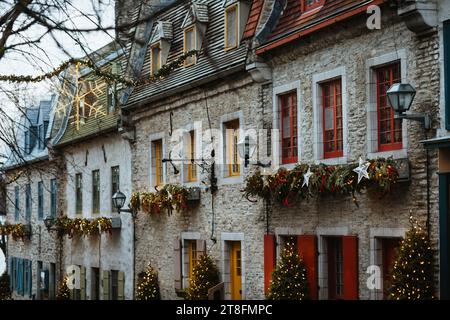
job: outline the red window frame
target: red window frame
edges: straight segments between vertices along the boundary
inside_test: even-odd
[[[281,159],[282,164],[286,164],[295,163],[298,161],[298,136],[297,113],[297,95],[296,91],[293,91],[279,96],[280,109],[281,117]],[[289,137],[285,138],[284,136],[285,130],[285,124],[283,120],[288,117],[289,119],[289,128],[287,128],[289,132]]]
[[[302,12],[310,11],[310,10],[314,9],[323,5],[325,1],[323,0],[318,0],[320,1],[315,0],[315,3],[311,5],[307,5],[307,0],[300,0],[301,2],[301,6]]]
[[[320,84],[322,91],[322,106],[323,146],[324,158],[334,158],[343,156],[343,125],[342,102],[342,79],[338,78]],[[332,108],[333,112],[333,128],[330,130],[326,130],[326,108]],[[329,95],[325,95],[328,91]]]
[[[400,62],[391,64],[375,69],[376,74],[377,96],[377,109],[378,143],[378,151],[389,151],[402,149],[402,123],[401,119],[394,119],[394,112],[390,106],[386,93],[389,88],[395,83],[401,82],[401,75]]]

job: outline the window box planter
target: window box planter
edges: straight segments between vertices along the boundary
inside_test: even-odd
[[[398,178],[398,182],[405,182],[410,180],[410,164],[408,159],[396,159],[395,162],[396,167],[399,175]]]
[[[196,202],[200,201],[201,193],[201,189],[198,187],[190,187],[189,190],[188,194],[187,199],[189,203]]]
[[[115,217],[111,218],[111,226],[113,230],[117,230],[121,229],[121,218],[119,217]]]

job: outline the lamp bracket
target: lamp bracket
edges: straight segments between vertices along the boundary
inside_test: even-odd
[[[417,114],[396,114],[395,118],[400,119],[405,119],[415,121],[417,121],[423,124],[425,130],[426,129],[431,129],[431,116],[430,118],[429,114],[423,114],[419,113]]]

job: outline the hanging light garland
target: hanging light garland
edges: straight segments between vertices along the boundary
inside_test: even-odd
[[[102,233],[112,233],[112,219],[110,218],[102,217],[91,220],[84,218],[78,218],[72,219],[66,216],[62,216],[64,217],[56,218],[55,225],[60,235],[68,235],[70,239],[75,236],[91,236],[98,235]]]
[[[396,183],[398,178],[398,173],[393,158],[384,159],[380,158],[376,160],[363,161],[360,159],[359,165],[355,164],[339,165],[328,165],[322,164],[316,165],[298,164],[293,170],[280,169],[274,174],[263,176],[259,170],[247,178],[245,187],[242,191],[247,199],[252,202],[256,202],[252,198],[257,197],[289,207],[292,202],[324,194],[339,195],[351,195],[355,204],[358,205],[354,194],[370,186],[378,187],[383,196],[391,190],[392,185]]]
[[[77,65],[86,67],[91,69],[94,75],[109,82],[115,82],[123,84],[127,86],[138,86],[148,84],[168,76],[172,72],[183,65],[185,60],[190,57],[199,54],[200,50],[191,50],[179,56],[178,58],[167,64],[163,65],[157,73],[146,78],[142,78],[137,80],[130,80],[125,78],[119,74],[115,74],[100,70],[95,64],[95,63],[88,59],[77,59],[73,58],[63,63],[51,71],[37,76],[25,75],[0,75],[0,81],[3,81],[13,83],[35,83],[56,77],[72,65]]]
[[[28,236],[25,226],[21,223],[15,224],[8,224],[8,223],[4,225],[0,225],[0,235],[11,235],[14,240],[16,241],[21,240],[25,240]]]

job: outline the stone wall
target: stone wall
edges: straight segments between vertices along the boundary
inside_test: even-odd
[[[111,177],[111,167],[120,166],[120,189],[130,200],[131,190],[131,175],[130,171],[131,155],[129,144],[118,135],[113,133],[64,148],[65,163],[67,167],[66,183],[64,188],[66,203],[65,212],[69,218],[86,218],[91,219],[103,217],[119,217],[115,208],[112,208]],[[65,238],[64,243],[64,262],[65,268],[71,265],[85,266],[86,270],[86,296],[88,300],[91,295],[91,272],[93,267],[103,270],[117,270],[125,273],[125,299],[133,299],[133,228],[132,219],[129,213],[120,214],[121,222],[121,230],[112,230],[112,234],[102,234],[101,236]],[[100,214],[92,213],[92,170],[100,170]],[[76,205],[75,188],[75,173],[81,173],[83,178],[83,214],[78,216],[75,212]],[[128,208],[128,200],[123,208]],[[101,286],[100,297],[103,292]]]
[[[369,31],[365,27],[365,18],[353,19],[304,38],[264,57],[273,69],[273,82],[261,85],[253,82],[248,75],[237,75],[150,105],[134,113],[137,137],[132,147],[132,176],[135,191],[150,190],[150,148],[151,136],[162,132],[166,142],[166,158],[171,147],[169,132],[169,110],[173,111],[173,129],[180,128],[199,120],[204,128],[208,128],[206,109],[208,105],[212,128],[220,129],[220,121],[227,114],[241,115],[244,128],[269,128],[273,126],[273,89],[299,80],[300,132],[301,149],[299,161],[308,163],[319,162],[314,152],[313,105],[312,83],[314,75],[345,67],[348,133],[346,162],[352,163],[369,156],[368,119],[370,105],[367,61],[394,52],[405,52],[405,79],[418,89],[412,110],[416,112],[427,111],[434,116],[438,111],[439,73],[438,44],[436,35],[420,38],[407,30],[405,25],[386,8],[383,12],[382,30]],[[175,298],[173,260],[175,239],[183,237],[183,232],[199,233],[201,238],[207,240],[207,247],[219,266],[224,280],[229,281],[226,271],[227,260],[224,239],[242,239],[243,297],[247,299],[263,299],[263,237],[266,231],[265,213],[261,201],[252,204],[242,197],[243,178],[230,180],[222,178],[221,167],[217,165],[220,188],[213,200],[210,193],[203,191],[200,206],[188,214],[181,214],[148,216],[140,213],[137,223],[136,271],[141,272],[149,261],[158,269],[163,299]],[[357,196],[359,207],[348,198],[332,198],[324,197],[287,208],[274,207],[269,220],[270,233],[284,234],[287,230],[301,234],[315,234],[319,236],[326,234],[358,235],[359,247],[359,298],[364,299],[375,298],[366,287],[366,269],[372,262],[374,236],[403,234],[409,226],[410,213],[423,222],[427,218],[426,155],[420,141],[426,139],[420,124],[404,121],[407,147],[404,151],[411,163],[411,182],[396,185],[392,193],[384,196],[370,191]],[[436,154],[429,152],[430,195],[430,225],[433,244],[437,247],[437,205]],[[182,182],[167,165],[167,183]],[[265,156],[261,147],[259,159],[263,162],[272,159]],[[436,117],[433,122],[434,129],[440,123]],[[434,130],[427,135],[434,136]],[[207,179],[203,175],[200,181]]]
[[[56,178],[59,184],[59,171],[56,160],[52,161],[45,160],[36,164],[32,164],[13,170],[8,171],[6,176],[9,181],[15,181],[7,185],[7,222],[11,224],[21,223],[23,224],[30,223],[32,229],[31,238],[24,241],[20,240],[15,240],[9,237],[7,251],[7,257],[11,257],[27,259],[32,261],[32,294],[31,298],[28,294],[22,296],[13,291],[13,299],[30,299],[39,297],[37,292],[38,266],[38,261],[42,261],[43,265],[43,269],[50,269],[49,263],[55,263],[55,277],[56,283],[59,278],[59,259],[61,252],[61,248],[60,243],[54,232],[48,232],[42,220],[38,218],[38,182],[42,181],[44,185],[44,219],[50,212],[50,180]],[[31,186],[31,219],[28,223],[25,218],[25,192],[27,183]],[[20,217],[18,221],[15,221],[15,187],[18,186],[20,196],[19,201]],[[9,269],[8,260],[7,265]]]

